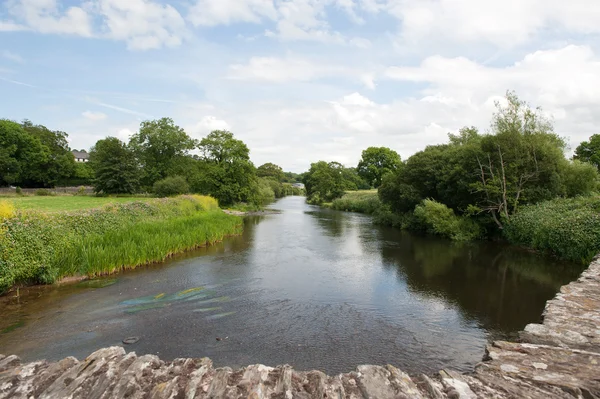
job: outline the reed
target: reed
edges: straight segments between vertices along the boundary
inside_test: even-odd
[[[209,245],[221,240],[226,236],[241,233],[242,223],[240,218],[225,214],[219,209],[217,201],[209,196],[186,195],[173,198],[108,205],[100,209],[71,212],[49,213],[26,211],[17,211],[12,217],[0,219],[0,294],[15,284],[26,283],[51,283],[63,277],[78,275],[94,276],[113,273],[124,269],[161,261],[173,255],[201,246]]]

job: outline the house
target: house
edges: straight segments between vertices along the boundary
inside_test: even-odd
[[[74,157],[76,162],[88,162],[89,160],[89,154],[85,151],[72,150],[71,152],[73,153]]]

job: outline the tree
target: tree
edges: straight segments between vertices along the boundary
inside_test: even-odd
[[[270,178],[280,182],[284,181],[286,177],[281,167],[272,163],[265,163],[257,168],[257,177],[263,177]]]
[[[210,195],[218,199],[221,205],[229,205],[239,202],[252,202],[257,196],[255,195],[260,188],[257,181],[256,169],[249,158],[249,148],[240,140],[236,140],[232,132],[216,130],[200,141],[198,148],[203,155],[197,165],[198,170],[190,180],[193,191]]]
[[[60,131],[53,131],[42,125],[34,125],[30,120],[24,120],[22,123],[24,130],[31,135],[39,139],[42,145],[48,149],[48,155],[43,163],[39,167],[39,171],[38,184],[47,187],[51,187],[74,176],[76,171],[76,164],[72,153],[68,144],[68,137],[67,133]]]
[[[590,163],[596,167],[600,172],[600,134],[595,134],[590,137],[589,141],[585,141],[580,144],[576,149],[574,158],[581,161]]]
[[[395,172],[400,168],[401,162],[401,158],[398,153],[386,147],[370,147],[362,152],[362,157],[358,164],[357,169],[359,175],[370,185],[376,188],[380,186],[384,175]]]
[[[124,143],[117,138],[113,137],[107,137],[106,139],[100,140],[90,149],[90,164],[94,172],[94,176],[93,183],[95,192],[109,194],[118,194],[123,193],[132,194],[138,191],[140,184],[141,172],[137,163],[134,152]]]
[[[304,175],[303,179],[306,189],[307,196],[309,202],[317,204],[324,202],[329,202],[336,198],[341,197],[344,193],[343,165],[337,162],[330,162],[321,161],[311,164],[309,171]]]
[[[38,187],[47,181],[44,167],[47,163],[50,156],[50,152],[48,148],[42,144],[38,138],[30,134],[19,124],[15,122],[7,120],[0,120],[0,185],[8,185],[13,184],[25,187]]]
[[[142,185],[149,188],[157,181],[171,175],[182,175],[188,171],[190,162],[189,151],[196,147],[197,142],[188,136],[184,130],[175,124],[171,118],[161,118],[163,119],[142,122],[139,131],[131,137],[129,144],[143,169]]]

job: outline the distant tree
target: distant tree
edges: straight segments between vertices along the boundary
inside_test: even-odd
[[[249,157],[249,149],[244,142],[235,138],[232,132],[218,130],[212,132],[200,141],[198,148],[202,154],[197,165],[198,170],[190,180],[192,190],[213,196],[218,199],[221,205],[229,205],[239,202],[252,202],[260,188],[257,181],[256,170]]]
[[[188,136],[184,130],[175,124],[171,118],[161,118],[163,119],[142,122],[139,131],[131,137],[129,144],[143,169],[142,184],[149,189],[157,181],[171,175],[183,174],[189,167],[189,151],[196,147],[197,142]]]
[[[113,137],[109,137],[98,141],[90,151],[90,164],[94,172],[94,180],[93,178],[94,191],[98,193],[115,194],[124,193],[131,194],[137,192],[140,186],[140,181],[141,173],[134,152],[124,143],[117,138]]]
[[[344,166],[337,162],[330,162],[320,161],[312,164],[309,170],[304,176],[303,181],[306,188],[306,192],[309,202],[317,204],[324,202],[329,202],[336,198],[340,197],[345,193],[343,173]]]
[[[589,141],[585,141],[580,144],[576,149],[574,158],[581,161],[590,163],[596,167],[600,172],[600,134],[595,134],[590,137]]]
[[[284,181],[286,177],[281,167],[272,163],[265,163],[257,168],[257,177],[263,177],[270,178],[280,182]]]
[[[398,153],[386,147],[370,147],[362,152],[362,157],[357,166],[358,175],[364,179],[369,185],[376,188],[380,186],[384,175],[396,172],[400,167],[401,163],[401,159]]]
[[[47,147],[49,156],[45,160],[43,164],[39,165],[39,185],[46,187],[52,187],[61,181],[68,179],[74,176],[75,172],[75,162],[74,157],[69,147],[67,139],[68,137],[67,133],[60,131],[53,131],[42,125],[34,125],[30,120],[23,120],[22,125],[26,132],[40,140],[41,144]]]
[[[38,187],[45,184],[47,176],[43,166],[47,164],[50,157],[50,150],[45,146],[41,142],[38,138],[30,134],[19,124],[15,122],[7,120],[0,120],[0,185],[8,185],[12,184],[24,187]]]

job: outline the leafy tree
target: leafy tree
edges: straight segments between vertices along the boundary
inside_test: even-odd
[[[575,160],[565,164],[562,176],[564,186],[564,190],[567,197],[575,197],[581,195],[587,195],[592,193],[599,189],[600,175],[596,167],[588,163]]]
[[[257,177],[264,177],[271,178],[279,182],[283,182],[286,177],[281,167],[272,163],[265,163],[257,168]]]
[[[190,162],[189,151],[196,147],[196,141],[189,137],[183,129],[176,125],[171,118],[161,118],[163,119],[142,122],[139,131],[131,137],[129,144],[143,169],[142,183],[146,187],[150,187],[157,181],[171,175],[183,174],[189,167]]]
[[[376,188],[380,186],[384,175],[395,172],[400,168],[401,162],[401,158],[398,153],[386,147],[370,147],[362,152],[362,157],[357,166],[358,175],[364,179],[369,185]]]
[[[336,198],[341,197],[344,193],[344,181],[343,174],[344,166],[337,162],[330,162],[321,161],[311,164],[311,167],[303,179],[306,189],[309,202],[318,204],[324,202],[329,202]]]
[[[4,185],[15,184],[24,187],[35,187],[45,183],[45,174],[44,165],[47,163],[50,156],[50,152],[48,148],[42,144],[38,138],[30,134],[19,124],[15,122],[7,120],[0,120],[0,185]]]
[[[200,141],[198,147],[203,155],[197,165],[198,169],[191,180],[191,186],[194,191],[210,195],[218,199],[221,205],[230,205],[237,202],[248,202],[253,200],[255,194],[259,189],[256,174],[256,169],[249,158],[249,149],[241,140],[235,139],[232,132],[216,130]]]
[[[140,186],[141,173],[134,152],[124,143],[117,138],[113,137],[109,137],[98,141],[90,151],[90,164],[94,172],[94,189],[96,193],[115,194],[124,193],[131,194],[137,192]]]
[[[52,131],[42,125],[34,125],[29,119],[22,122],[23,129],[31,135],[39,139],[42,145],[46,147],[48,151],[48,155],[43,163],[39,165],[38,176],[38,184],[47,187],[52,187],[61,181],[72,177],[75,173],[75,161],[68,144],[67,140],[68,136],[65,132],[59,131]]]
[[[600,172],[600,134],[595,134],[590,137],[589,141],[585,141],[580,144],[576,149],[574,158],[581,161],[590,163],[596,167]]]
[[[154,183],[153,188],[153,192],[159,197],[168,197],[183,194],[189,193],[189,185],[184,177],[178,176],[172,176],[158,181]]]

